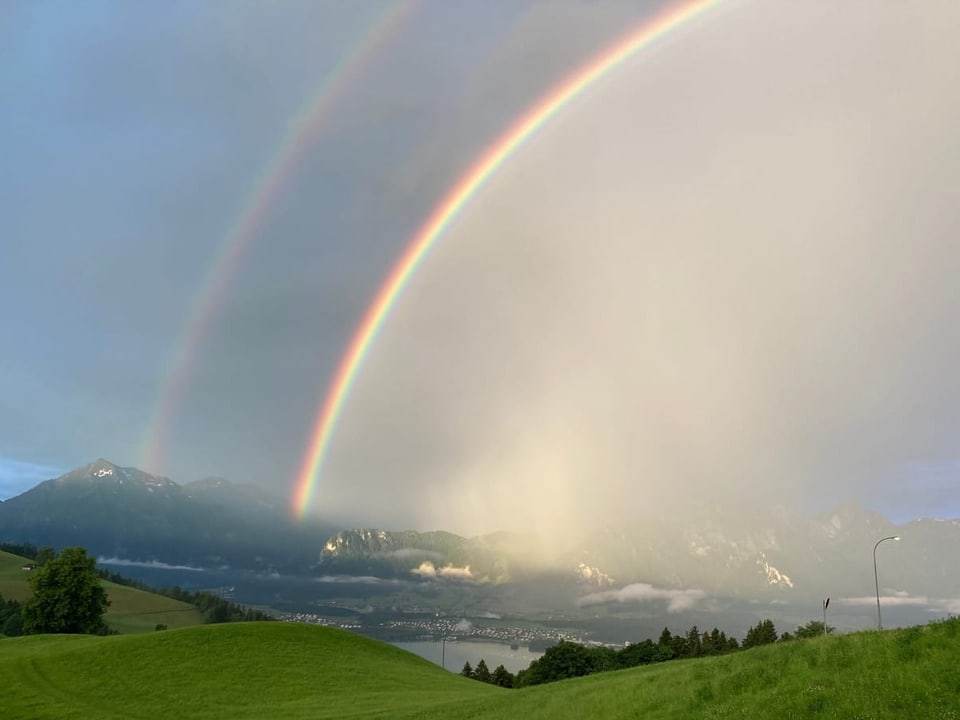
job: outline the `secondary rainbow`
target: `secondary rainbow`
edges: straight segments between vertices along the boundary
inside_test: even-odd
[[[360,368],[391,308],[414,273],[437,241],[473,196],[509,158],[557,113],[599,80],[651,44],[702,14],[723,0],[696,0],[671,7],[643,23],[565,80],[535,104],[482,154],[459,181],[449,190],[417,233],[387,277],[362,319],[337,369],[316,419],[294,488],[293,511],[301,517],[306,514],[341,412]]]
[[[243,210],[216,251],[211,266],[188,313],[184,329],[177,341],[141,445],[140,466],[151,472],[162,472],[167,445],[173,422],[182,404],[202,342],[220,312],[232,280],[236,275],[269,213],[271,207],[295,168],[307,145],[318,136],[344,90],[353,85],[363,68],[402,24],[416,4],[415,0],[401,0],[388,6],[371,20],[288,123],[277,150],[271,155],[242,206]]]

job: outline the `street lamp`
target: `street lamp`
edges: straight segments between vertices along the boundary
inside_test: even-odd
[[[875,545],[873,551],[873,556],[875,576],[875,583],[877,604],[878,624],[878,629],[882,631],[882,624],[880,604],[879,586],[877,570],[876,553],[877,548],[883,541],[890,540],[900,541],[900,536],[890,536],[880,539]]]

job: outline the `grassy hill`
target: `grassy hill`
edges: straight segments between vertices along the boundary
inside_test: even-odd
[[[853,634],[767,646],[726,656],[666,663],[519,690],[506,690],[458,677],[398,648],[338,630],[281,623],[254,623],[195,627],[146,635],[109,637],[45,636],[0,640],[0,716],[7,718],[370,718],[520,718],[524,720],[578,718],[871,718],[877,720],[912,718],[960,718],[960,676],[955,669],[960,643],[960,621],[954,620],[920,628]]]
[[[152,632],[157,624],[165,624],[169,628],[186,627],[202,623],[200,611],[192,605],[158,595],[104,581],[103,585],[106,590],[111,603],[105,618],[108,625],[122,633]],[[6,599],[25,601],[31,594],[28,582],[29,573],[21,569],[29,560],[0,550],[0,594]]]

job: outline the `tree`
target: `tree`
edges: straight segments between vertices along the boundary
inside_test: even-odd
[[[617,653],[618,667],[625,668],[633,667],[652,663],[660,660],[660,648],[649,639],[646,639],[640,642],[628,645]]]
[[[686,638],[686,650],[685,655],[688,657],[699,657],[702,653],[701,637],[698,629],[696,625],[693,625],[688,631]]]
[[[660,662],[672,659],[677,655],[674,649],[674,639],[669,629],[665,626],[657,642],[658,652],[656,661]]]
[[[825,627],[823,622],[818,620],[812,620],[806,624],[797,628],[795,637],[803,639],[808,638],[819,637],[834,632],[835,628],[828,625]]]
[[[492,683],[492,677],[487,665],[486,666],[485,660],[481,658],[476,667],[473,674],[473,677],[478,680],[485,683]]]
[[[547,649],[542,657],[531,662],[528,668],[519,672],[516,677],[515,687],[534,685],[616,669],[618,666],[616,653],[610,648],[601,647],[589,648],[579,644],[567,641],[562,642]]]
[[[514,678],[513,674],[506,670],[502,664],[497,666],[492,675],[492,683],[498,687],[512,688],[514,684]]]
[[[775,643],[778,637],[774,624],[770,619],[766,619],[749,629],[742,645],[744,649],[761,645]]]
[[[22,634],[22,625],[21,606],[18,602],[11,600],[5,600],[0,594],[0,636],[17,636]]]
[[[468,660],[460,672],[460,675],[469,678],[474,678],[474,672]]]
[[[42,546],[37,550],[35,560],[38,567],[41,567],[56,557],[56,552],[51,546]]]
[[[82,547],[66,548],[56,557],[35,570],[29,581],[34,596],[23,605],[23,633],[28,634],[51,633],[70,633],[93,634],[103,632],[104,628],[103,615],[110,603],[102,586],[93,560]]]

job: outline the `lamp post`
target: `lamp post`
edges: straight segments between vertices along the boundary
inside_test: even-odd
[[[900,536],[889,536],[878,540],[873,549],[873,557],[875,576],[875,584],[877,604],[878,624],[878,629],[882,631],[882,624],[880,603],[879,588],[876,557],[876,551],[878,546],[883,542],[887,540],[891,540],[900,541]]]

